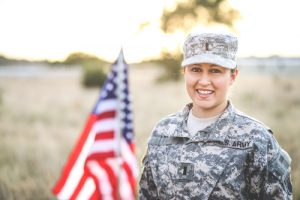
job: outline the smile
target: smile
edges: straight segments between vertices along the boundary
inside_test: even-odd
[[[198,94],[203,95],[208,95],[213,93],[215,91],[209,90],[202,90],[198,89],[196,90]]]

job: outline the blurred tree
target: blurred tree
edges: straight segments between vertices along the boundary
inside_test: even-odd
[[[163,67],[163,74],[158,77],[157,80],[158,82],[162,82],[166,81],[171,80],[175,81],[180,80],[181,76],[180,63],[182,59],[183,58],[181,54],[172,54],[168,52],[164,52],[163,50],[161,57],[163,58],[155,61],[155,62]]]
[[[84,87],[95,87],[99,88],[104,82],[106,78],[107,73],[109,69],[108,63],[105,61],[93,55],[88,54],[80,52],[76,52],[71,54],[67,57],[63,63],[63,64],[68,65],[78,65],[82,67],[82,72],[83,72],[82,76],[82,80],[81,82]]]
[[[185,32],[189,32],[191,28],[200,23],[206,25],[214,23],[227,25],[229,28],[233,28],[233,21],[239,18],[239,12],[231,7],[229,5],[227,0],[189,0],[191,1],[185,0],[177,0],[175,5],[173,9],[166,8],[163,12],[161,19],[161,29],[166,33],[171,33],[179,29]]]
[[[0,66],[7,66],[12,65],[27,64],[31,62],[23,59],[20,59],[10,58],[3,55],[0,55]]]
[[[100,62],[91,61],[87,61],[82,64],[83,69],[82,80],[82,85],[85,87],[90,88],[94,87],[98,88],[102,86],[107,76],[107,75],[104,71],[104,66],[99,63]]]
[[[160,24],[160,29],[166,34],[172,34],[177,31],[181,31],[186,34],[191,31],[192,28],[200,24],[205,25],[219,24],[226,25],[230,29],[234,29],[233,22],[240,17],[239,12],[233,8],[229,6],[228,0],[176,0],[171,8],[165,8],[162,14]],[[160,63],[164,68],[164,73],[157,80],[177,80],[181,77],[180,74],[180,69],[182,57],[180,49],[181,49],[180,41],[175,41],[177,44],[177,48],[172,52],[164,50],[162,51],[161,56],[156,62]],[[151,24],[150,22],[141,25],[141,29],[142,29]]]
[[[67,65],[82,65],[87,62],[94,62],[103,64],[107,64],[106,62],[93,55],[88,54],[80,52],[77,52],[70,54],[65,60],[63,63]]]
[[[6,65],[11,64],[11,60],[7,58],[4,56],[0,55],[0,67],[2,65]]]

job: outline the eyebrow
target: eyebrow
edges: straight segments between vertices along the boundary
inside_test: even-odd
[[[203,63],[199,63],[197,64],[193,64],[190,66],[194,66],[203,67],[202,64]],[[215,64],[209,64],[209,67],[223,67]]]

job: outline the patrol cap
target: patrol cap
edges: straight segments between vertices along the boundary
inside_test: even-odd
[[[183,50],[184,55],[183,56],[182,67],[192,64],[203,63],[209,63],[218,65],[226,68],[233,69],[237,67],[236,59],[236,55],[238,47],[238,41],[237,37],[231,34],[227,33],[190,33],[184,43]]]

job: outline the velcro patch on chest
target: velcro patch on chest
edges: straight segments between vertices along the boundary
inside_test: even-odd
[[[178,181],[188,181],[193,179],[194,173],[194,167],[193,163],[188,163],[180,162],[182,163],[178,163],[178,169],[177,173]]]
[[[185,139],[186,138],[174,137],[158,136],[153,136],[149,139],[148,144],[151,145],[168,145],[184,143]]]
[[[252,147],[252,143],[254,143],[250,140],[229,140],[225,139],[223,143],[224,146],[226,146],[234,148],[244,149]]]
[[[291,169],[291,159],[289,155],[282,149],[280,149],[277,154],[275,158],[269,165],[269,170],[278,178],[282,180],[284,180],[289,173]]]
[[[205,141],[205,143],[215,145],[226,147],[234,148],[239,149],[247,149],[252,147],[253,143],[253,141],[251,140],[232,139],[231,139],[211,139],[213,140],[209,140]]]

